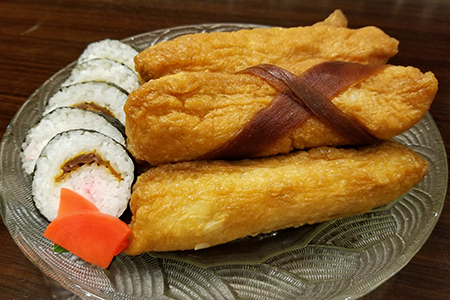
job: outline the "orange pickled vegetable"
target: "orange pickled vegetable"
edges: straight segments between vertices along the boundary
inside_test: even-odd
[[[49,224],[44,233],[44,236],[53,242],[88,262],[106,269],[110,264],[115,255],[119,254],[128,246],[129,242],[128,238],[132,231],[127,224],[117,218],[99,211],[96,206],[80,195],[70,190],[61,188],[60,205],[56,219]]]

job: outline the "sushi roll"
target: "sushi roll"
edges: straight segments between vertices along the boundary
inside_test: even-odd
[[[111,59],[119,62],[129,67],[130,69],[135,70],[134,58],[139,52],[130,45],[124,43],[117,40],[106,39],[100,41],[94,42],[88,45],[84,51],[78,59],[78,63],[80,64],[92,59],[102,58]]]
[[[121,216],[127,207],[131,194],[131,187],[134,180],[134,162],[124,147],[113,139],[99,132],[83,130],[70,130],[61,133],[52,138],[44,148],[36,163],[36,166],[32,181],[32,192],[36,206],[43,216],[50,221],[54,220],[58,211],[61,188],[67,188],[74,191],[83,196],[96,205],[101,212],[117,217]]]
[[[50,97],[43,113],[45,115],[57,108],[66,106],[77,107],[97,111],[115,118],[123,124],[125,123],[125,114],[123,108],[129,94],[123,89],[112,83],[92,81],[88,81],[63,87]]]
[[[91,59],[76,65],[72,71],[71,74],[62,85],[63,86],[71,85],[75,83],[89,81],[101,81],[113,83],[119,86],[128,92],[130,92],[136,89],[140,86],[139,78],[136,72],[125,65],[112,59]]]
[[[26,173],[31,174],[34,169],[36,161],[45,145],[56,135],[61,132],[73,129],[77,129],[96,130],[112,138],[117,142],[124,146],[126,145],[122,124],[114,124],[107,120],[106,117],[98,113],[77,108],[65,107],[61,107],[54,110],[45,116],[29,130],[22,146],[22,150],[20,154],[22,161],[23,167]]]

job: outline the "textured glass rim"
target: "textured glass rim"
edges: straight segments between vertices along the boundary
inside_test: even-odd
[[[378,278],[371,288],[346,294],[346,299],[355,299],[363,296],[370,292],[383,283],[404,267],[420,249],[427,240],[438,220],[441,213],[447,189],[448,173],[448,168],[445,150],[442,139],[437,127],[429,113],[428,112],[424,119],[430,127],[430,132],[435,136],[431,137],[434,141],[433,147],[441,158],[442,167],[438,194],[442,196],[442,199],[437,199],[435,212],[436,217],[429,220],[420,232],[414,242],[408,245],[408,255],[403,255],[397,259],[395,266],[395,270],[390,269],[378,274]],[[51,265],[37,254],[33,249],[33,245],[27,244],[22,241],[20,237],[23,234],[18,226],[11,221],[11,217],[14,212],[10,209],[10,205],[5,198],[5,187],[2,179],[0,182],[0,208],[3,220],[16,243],[30,261],[36,265],[41,271],[52,279],[56,279],[57,267]],[[267,27],[262,25],[248,24],[219,23],[213,24],[189,25],[157,30],[150,32],[137,35],[123,40],[139,49],[161,41],[159,37],[169,31],[177,31],[180,35],[184,34],[185,29],[188,34],[192,28],[199,28],[199,32],[207,32],[216,31],[225,28],[241,29],[259,27]],[[46,86],[68,74],[75,64],[74,62],[55,74],[33,93],[16,114],[6,130],[1,144],[0,153],[2,158],[0,162],[0,173],[3,170],[4,158],[6,143],[10,140],[17,122],[24,117],[24,112],[28,106],[35,106],[42,110],[43,103],[37,102],[37,96]],[[85,287],[76,284],[69,278],[59,278],[58,282],[65,288],[77,295],[90,299],[131,299],[122,294],[115,297],[101,293],[93,288]],[[334,299],[341,299],[343,295],[333,298]]]

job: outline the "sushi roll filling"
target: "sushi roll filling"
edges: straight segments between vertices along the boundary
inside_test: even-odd
[[[103,166],[107,168],[112,174],[114,176],[120,181],[124,180],[123,179],[120,173],[113,168],[110,163],[105,160],[96,152],[88,153],[87,154],[83,153],[71,159],[64,163],[61,167],[61,172],[55,179],[56,182],[62,182],[66,176],[70,173],[85,165],[89,165],[96,164],[99,166]]]
[[[108,109],[93,102],[83,102],[70,106],[73,107],[78,108],[104,114],[109,116],[114,117],[114,114],[109,110]]]

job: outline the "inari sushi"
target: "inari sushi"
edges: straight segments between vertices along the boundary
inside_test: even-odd
[[[183,161],[210,158],[209,154],[225,145],[252,123],[268,108],[278,108],[272,105],[284,91],[280,91],[270,80],[248,73],[183,72],[149,81],[130,94],[124,108],[126,115],[126,131],[129,149],[136,159],[147,161],[153,165]],[[389,139],[407,130],[417,123],[427,112],[437,92],[438,84],[433,72],[422,73],[418,68],[387,65],[374,67],[379,69],[327,98],[325,104],[330,103],[361,129],[377,139]],[[335,114],[324,119],[314,113],[303,119],[303,112],[297,110],[302,107],[293,100],[287,103],[294,103],[287,111],[278,109],[271,115],[262,119],[260,123],[267,124],[275,119],[274,115],[290,118],[286,125],[278,126],[281,132],[288,126],[294,125],[291,129],[259,151],[239,158],[260,157],[287,153],[295,149],[302,149],[320,146],[332,146],[355,145],[352,134],[342,135],[337,126],[331,126],[327,122],[336,119]],[[325,78],[331,76],[340,80],[345,80],[347,74],[342,70],[356,68],[373,68],[366,65],[344,62],[311,59],[290,66],[288,70],[272,66],[276,70],[290,73],[294,78],[299,77],[304,81],[312,77]],[[335,80],[323,81],[321,94],[326,95],[333,89]],[[267,139],[268,134],[275,126],[271,126],[259,134],[253,134],[257,139],[250,144]],[[228,158],[220,155],[213,158]],[[241,156],[244,151],[237,151]],[[227,154],[232,151],[223,151]]]
[[[269,63],[283,67],[312,58],[320,58],[330,60],[341,60],[367,64],[383,64],[398,52],[398,41],[384,33],[381,29],[371,26],[355,29],[346,28],[346,19],[341,12],[335,13],[324,21],[312,26],[285,28],[281,27],[246,29],[230,32],[217,32],[182,35],[172,40],[162,42],[151,46],[138,54],[135,58],[136,69],[142,79],[146,81],[181,72],[196,72],[200,71],[221,72],[237,72],[255,64]]]
[[[321,147],[268,158],[233,161],[198,161],[161,165],[151,169],[139,177],[135,185],[130,205],[133,216],[131,224],[132,232],[131,244],[125,252],[130,255],[150,251],[166,251],[204,248],[252,235],[266,233],[285,228],[320,222],[365,212],[394,200],[422,180],[427,171],[427,163],[421,156],[402,144],[390,140],[375,145],[358,148],[343,148]]]
[[[124,146],[107,136],[99,132],[83,130],[69,130],[61,133],[52,138],[42,151],[37,161],[32,183],[32,192],[36,206],[42,214],[51,222],[57,215],[61,188],[67,188],[74,191],[83,196],[96,205],[101,212],[117,217],[121,216],[127,207],[131,194],[131,186],[134,180],[134,163]]]

